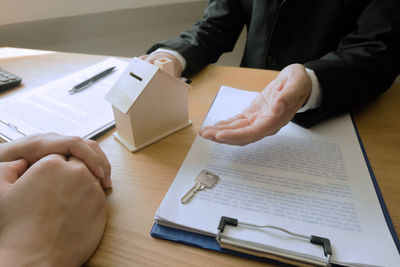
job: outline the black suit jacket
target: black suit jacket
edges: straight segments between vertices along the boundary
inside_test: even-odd
[[[185,57],[187,64],[184,75],[190,75],[206,65],[217,61],[221,54],[232,50],[244,26],[247,30],[247,39],[245,49],[241,64],[244,67],[274,69],[279,70],[292,63],[300,63],[315,71],[321,86],[323,100],[320,108],[297,114],[293,120],[306,128],[333,114],[347,110],[376,96],[390,87],[400,70],[400,0],[394,0],[260,0],[210,0],[203,17],[192,29],[181,33],[180,37],[158,43],[148,50],[149,53],[162,46],[173,48]]]

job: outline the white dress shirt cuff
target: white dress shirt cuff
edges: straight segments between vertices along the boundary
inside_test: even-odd
[[[185,70],[186,66],[186,61],[184,57],[178,52],[172,49],[164,47],[161,47],[151,53],[152,54],[158,53],[161,52],[169,53],[170,54],[177,58],[177,59],[181,65],[182,66],[182,70]]]
[[[306,71],[310,78],[312,83],[312,89],[309,97],[305,105],[298,110],[297,113],[304,112],[311,109],[314,109],[319,107],[322,99],[322,95],[320,85],[317,77],[313,70],[306,68]]]

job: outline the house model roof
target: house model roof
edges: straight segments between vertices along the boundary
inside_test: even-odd
[[[107,94],[106,93],[105,99],[122,112],[126,114],[132,106],[137,100],[143,91],[153,78],[156,77],[157,73],[161,74],[163,71],[156,66],[138,58],[134,58],[130,63],[117,81]],[[166,73],[164,75],[173,82],[177,82],[181,83],[184,87],[190,88],[190,86],[186,84],[177,78]]]

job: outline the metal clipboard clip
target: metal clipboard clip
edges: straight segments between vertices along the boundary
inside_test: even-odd
[[[222,216],[218,227],[216,240],[221,248],[232,250],[261,257],[280,261],[285,263],[294,264],[300,266],[331,266],[332,250],[330,239],[314,235],[308,236],[294,233],[278,226],[268,225],[256,225],[244,222],[239,222],[238,219]],[[249,228],[266,228],[278,230],[287,234],[310,242],[310,243],[322,246],[326,259],[325,261],[321,261],[314,258],[309,258],[296,254],[280,253],[275,250],[271,250],[266,246],[262,246],[256,242],[237,240],[239,239],[230,238],[223,233],[226,225],[235,227],[238,226],[243,226]]]

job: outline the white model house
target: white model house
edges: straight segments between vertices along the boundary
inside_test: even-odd
[[[188,114],[188,90],[190,86],[172,74],[173,70],[173,62],[168,59],[161,59],[154,65],[137,58],[134,58],[127,67],[116,83],[110,90],[105,97],[112,105],[117,131],[114,135],[120,142],[133,152],[143,148],[191,124]]]

